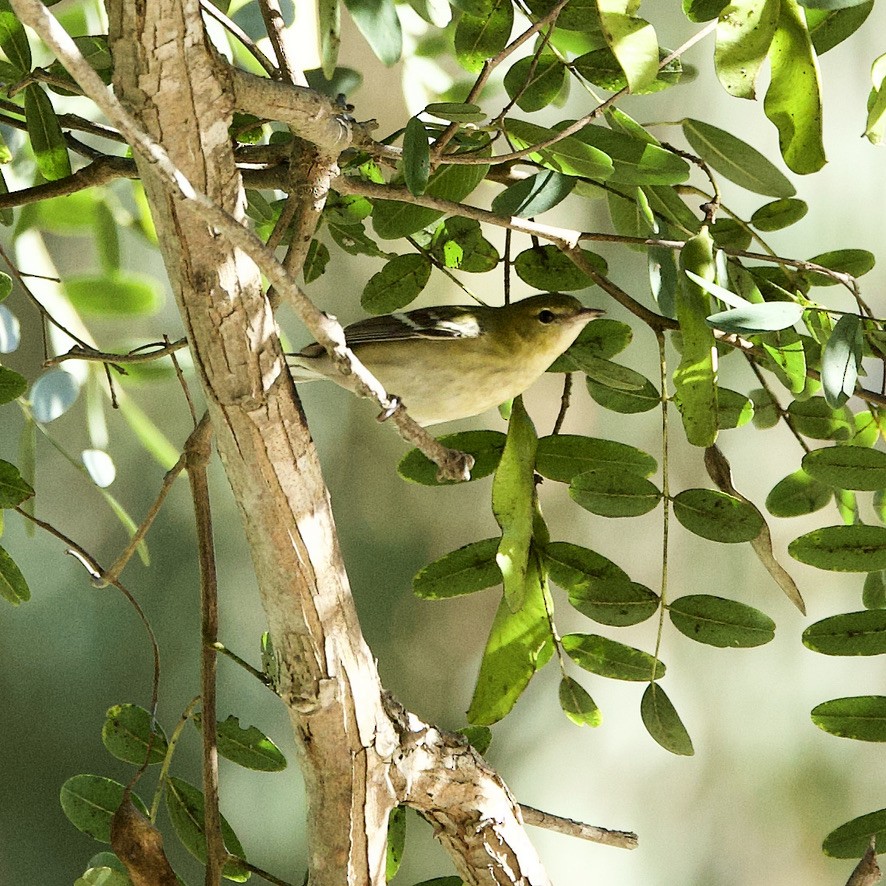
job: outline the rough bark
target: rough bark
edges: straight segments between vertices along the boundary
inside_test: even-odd
[[[137,148],[136,161],[151,204],[163,255],[208,405],[219,451],[242,517],[271,634],[281,659],[280,690],[297,736],[309,803],[309,861],[311,886],[384,883],[386,824],[391,807],[400,802],[413,806],[431,822],[468,884],[547,884],[547,877],[523,830],[519,810],[501,780],[462,739],[439,732],[398,707],[384,696],[373,658],[360,632],[319,463],[282,355],[274,319],[255,264],[205,219],[153,153]],[[185,179],[234,217],[243,218],[244,197],[227,130],[235,104],[248,107],[249,94],[239,77],[236,100],[229,75],[208,43],[201,21],[199,0],[107,0],[117,96],[145,133],[164,148]],[[85,90],[115,123],[126,113],[103,94],[103,88],[37,0],[11,0],[16,12],[53,48]],[[283,118],[297,129],[299,119],[312,119],[298,132],[303,139],[342,136],[337,120],[312,93],[301,110]],[[306,97],[303,90],[286,86],[293,107]],[[281,102],[277,83],[268,91]]]

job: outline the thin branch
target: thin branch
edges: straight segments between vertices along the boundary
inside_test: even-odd
[[[221,642],[217,641],[213,643],[213,648],[218,652],[226,656],[261,682],[274,692],[273,682],[267,674],[251,665],[251,664],[231,650]]]
[[[185,462],[194,506],[200,568],[201,608],[201,687],[202,779],[205,802],[204,807],[204,829],[207,843],[206,886],[217,886],[221,881],[223,864],[227,854],[221,832],[221,818],[219,808],[216,687],[217,673],[217,653],[214,645],[217,641],[219,620],[218,611],[217,574],[207,471],[211,450],[212,429],[207,413],[189,437],[184,448]]]
[[[259,0],[259,5],[269,39],[273,47],[278,64],[281,78],[299,86],[308,86],[304,73],[290,60],[286,45],[285,23],[278,0]]]
[[[560,433],[566,417],[570,403],[571,394],[573,383],[573,379],[571,371],[564,374],[564,384],[561,399],[560,408],[553,427],[552,435],[556,435]]]
[[[142,364],[154,361],[170,355],[188,346],[187,339],[183,338],[172,342],[146,344],[125,354],[108,353],[77,345],[72,347],[68,352],[48,359],[43,363],[44,367],[49,368],[71,360],[106,363],[121,368],[127,364]],[[141,348],[154,348],[142,353]]]
[[[256,60],[263,69],[272,77],[278,76],[279,72],[274,64],[261,50],[243,29],[219,9],[209,0],[200,0],[201,8],[205,13],[216,20],[238,40]]]
[[[376,400],[382,408],[382,416],[391,419],[404,439],[418,447],[438,465],[442,478],[466,479],[473,464],[471,456],[447,449],[411,418],[400,401],[388,393],[347,347],[342,326],[317,308],[294,282],[271,250],[235,218],[194,187],[161,146],[143,130],[103,83],[82,55],[71,37],[39,0],[12,0],[19,18],[34,30],[62,62],[84,91],[141,156],[163,175],[172,193],[192,207],[202,221],[215,227],[255,262],[270,282],[293,306],[308,329],[328,351],[337,367],[345,374],[353,374],[359,381],[357,387],[360,394]],[[310,108],[323,104],[314,92],[286,85],[282,94],[271,88],[285,85],[231,70],[231,76],[241,101],[247,101],[258,92],[267,99],[287,99],[289,116],[305,123]],[[349,128],[340,116],[330,117],[306,122],[314,135],[336,139],[338,148],[344,148]],[[306,106],[292,111],[299,104],[295,96],[307,93]]]
[[[638,845],[638,838],[635,833],[617,830],[613,830],[591,825],[542,811],[530,806],[520,803],[520,809],[525,823],[534,826],[597,843],[628,849],[635,849]]]

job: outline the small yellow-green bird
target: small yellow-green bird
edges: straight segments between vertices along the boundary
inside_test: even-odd
[[[474,306],[440,306],[368,318],[344,328],[347,344],[390,394],[398,396],[417,423],[427,426],[480,414],[524,392],[570,346],[588,322],[602,315],[603,311],[585,307],[574,297],[560,293],[544,293],[500,307]],[[354,377],[343,375],[336,368],[323,347],[315,342],[289,357],[295,382],[326,378],[347,389],[354,389]]]

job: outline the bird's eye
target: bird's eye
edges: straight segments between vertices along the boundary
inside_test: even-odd
[[[540,322],[544,324],[548,324],[552,322],[556,319],[556,315],[552,311],[547,309],[543,309],[538,313],[537,318]]]

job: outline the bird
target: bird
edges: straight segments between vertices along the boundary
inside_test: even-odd
[[[344,328],[347,345],[390,394],[398,397],[417,424],[429,426],[480,414],[523,393],[556,359],[570,347],[587,324],[605,312],[584,306],[578,299],[565,293],[552,292],[532,296],[500,307],[444,305],[366,318]],[[286,354],[296,383],[326,378],[344,388],[355,390],[355,376],[340,373],[322,345],[314,341],[296,353]]]

